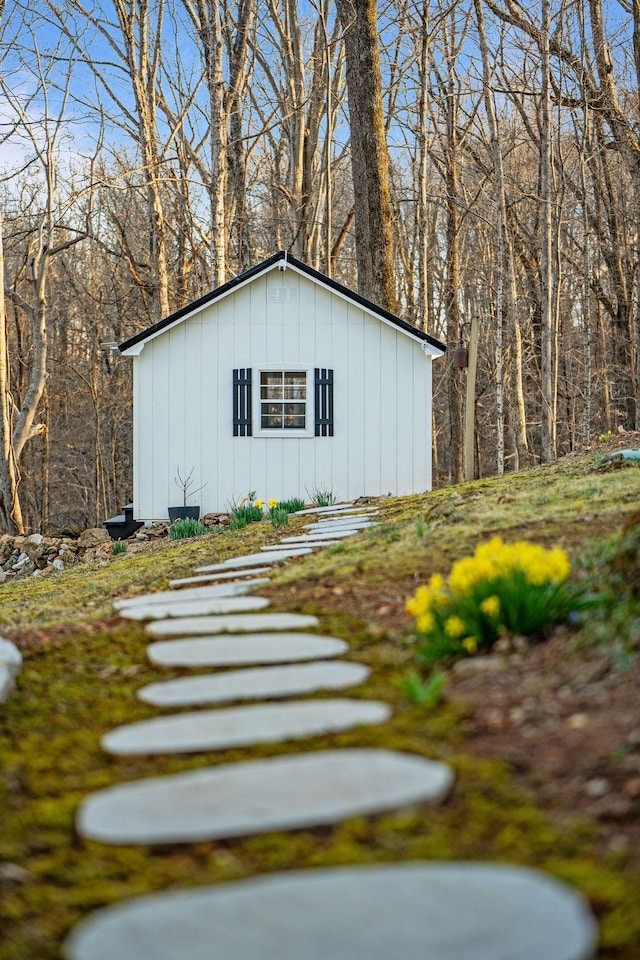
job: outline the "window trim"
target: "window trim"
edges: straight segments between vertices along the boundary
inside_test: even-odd
[[[256,364],[253,368],[255,388],[253,392],[253,436],[264,438],[313,438],[315,434],[314,393],[314,367],[306,364],[297,362],[281,362]],[[305,428],[262,428],[261,423],[261,373],[287,372],[304,374],[306,378],[305,422]]]

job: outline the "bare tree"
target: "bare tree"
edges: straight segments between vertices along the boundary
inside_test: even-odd
[[[49,70],[58,57],[56,52],[45,62],[35,42],[23,57],[23,69],[32,68],[36,82],[35,90],[26,102],[15,93],[5,77],[0,77],[0,89],[14,116],[12,134],[24,138],[33,154],[33,164],[37,164],[40,172],[37,195],[43,194],[43,203],[19,229],[26,229],[28,245],[23,284],[18,273],[7,287],[4,280],[5,263],[2,256],[3,287],[0,293],[0,421],[2,425],[2,456],[0,464],[0,507],[4,524],[11,531],[24,532],[24,521],[19,492],[21,459],[26,446],[32,439],[46,432],[46,423],[38,420],[39,407],[46,385],[48,346],[47,332],[49,279],[52,263],[63,253],[91,235],[91,206],[81,222],[74,221],[72,213],[77,197],[73,190],[65,197],[60,197],[58,187],[58,154],[72,73],[67,73],[64,94],[55,116],[51,116],[49,98]],[[20,356],[20,365],[26,373],[24,387],[21,391],[11,380],[11,339],[7,327],[6,298],[10,299],[17,310],[27,318],[31,344],[29,358]],[[90,195],[92,181],[91,162],[88,179]],[[43,116],[34,118],[34,111],[41,111]]]
[[[397,311],[394,269],[392,219],[389,183],[389,161],[382,107],[381,78],[377,26],[377,9],[375,0],[337,0],[337,10],[344,32],[351,143],[359,292],[392,312]]]

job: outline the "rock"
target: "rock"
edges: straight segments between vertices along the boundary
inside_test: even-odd
[[[494,672],[504,670],[506,666],[506,660],[502,657],[488,655],[490,656],[475,656],[459,660],[454,663],[453,670],[455,674],[463,677],[488,672]]]
[[[62,571],[66,568],[63,560],[58,557],[53,560],[51,565],[54,569],[58,571]]]
[[[44,536],[38,533],[30,535],[27,539],[26,543],[36,546],[41,546],[44,541]]]
[[[625,796],[633,800],[640,798],[640,777],[635,777],[625,782],[623,788],[623,792]]]
[[[90,528],[83,531],[78,538],[77,545],[82,549],[94,548],[104,543],[110,542],[110,537],[105,528]]]
[[[17,864],[9,862],[0,863],[0,883],[25,883],[35,878],[34,875],[29,871]]]
[[[0,571],[0,584],[5,582],[8,578],[8,574],[4,571]]]
[[[585,728],[589,722],[589,718],[587,714],[583,713],[575,713],[568,718],[566,722],[568,727],[573,730],[580,730]]]
[[[590,780],[586,783],[584,792],[587,796],[595,798],[604,796],[610,792],[611,788],[611,783],[606,778],[598,777]]]
[[[633,809],[633,803],[630,799],[613,794],[609,794],[598,801],[591,806],[588,811],[591,815],[601,820],[624,820],[630,815]]]
[[[18,569],[23,567],[29,563],[30,559],[29,555],[23,552],[19,554],[18,558],[14,565],[14,569]]]
[[[202,521],[206,526],[219,525],[227,525],[230,523],[231,519],[230,515],[226,513],[209,513],[204,515]]]

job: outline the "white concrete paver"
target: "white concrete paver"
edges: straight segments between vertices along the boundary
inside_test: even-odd
[[[381,702],[334,698],[205,710],[149,719],[116,728],[102,738],[101,746],[108,753],[120,756],[184,753],[198,752],[268,743],[285,742],[350,729],[356,726],[383,723],[391,714],[390,706]]]
[[[172,618],[178,618],[241,613],[265,609],[271,604],[268,599],[255,596],[215,597],[207,599],[190,599],[183,602],[177,593],[172,603],[166,602],[159,604],[150,603],[146,605],[138,604],[125,607],[119,611],[121,617],[136,620],[156,620]]]
[[[333,541],[347,538],[354,535],[357,531],[347,530],[334,531],[312,534],[311,532],[306,534],[284,538],[279,542],[282,544],[294,544],[317,543],[318,545],[326,541]]]
[[[257,564],[260,565],[278,563],[288,558],[292,558],[305,556],[313,552],[308,548],[298,548],[294,547],[288,551],[268,553],[259,552],[230,559],[221,563],[197,567],[196,572],[202,573],[223,571],[227,571],[231,568],[240,569],[244,567],[253,567]]]
[[[376,522],[372,520],[356,518],[350,519],[345,518],[338,520],[317,521],[303,525],[303,529],[310,530],[318,533],[323,532],[328,532],[334,530],[358,530],[370,527],[375,526]]]
[[[313,634],[289,632],[276,632],[269,634],[258,633],[244,635],[220,636],[155,642],[147,646],[147,656],[152,664],[163,667],[220,667],[246,665],[290,663],[338,656],[348,650],[348,644],[341,639]]]
[[[341,661],[318,661],[314,663],[236,670],[153,683],[141,688],[137,693],[137,697],[144,702],[154,706],[167,708],[185,706],[192,706],[246,700],[268,699],[307,694],[326,689],[342,689],[360,684],[369,676],[370,669],[363,664]]]
[[[310,537],[301,537],[300,540],[311,549],[317,549],[332,546],[340,542],[340,539],[330,537],[319,539],[314,538]],[[260,549],[266,551],[277,551],[290,549],[291,544],[282,542],[283,543],[266,546]]]
[[[317,626],[319,622],[315,616],[286,613],[231,614],[215,616],[185,617],[154,622],[147,625],[146,632],[152,637],[172,637],[213,635],[223,633],[237,633],[263,631],[301,630]]]
[[[113,606],[118,611],[138,606],[170,604],[195,600],[206,600],[214,598],[222,598],[238,596],[243,596],[251,592],[255,584],[250,581],[243,582],[232,582],[210,585],[196,586],[178,591],[174,590],[160,591],[114,601]],[[266,577],[259,582],[269,582]]]
[[[232,883],[135,899],[95,913],[72,935],[65,948],[65,960],[196,960],[357,960],[590,960],[596,953],[596,924],[583,899],[567,886],[539,872],[519,867],[479,863],[426,863],[416,862],[289,872]]]
[[[379,512],[378,506],[357,506],[352,503],[346,503],[344,504],[337,504],[325,507],[314,507],[292,513],[293,517],[312,515],[317,515],[321,516],[325,515],[349,513],[355,512],[360,513],[372,512],[375,513]]]
[[[239,578],[254,577],[271,572],[271,568],[267,566],[235,571],[229,571],[205,574],[171,580],[169,582],[170,588],[177,589],[194,584],[212,583],[231,580],[241,582],[249,583],[258,581],[244,580]]]
[[[387,750],[357,750],[343,749],[250,761],[133,782],[102,790],[85,799],[77,812],[76,827],[81,836],[111,844],[158,844],[202,841],[333,823],[349,817],[381,812],[424,802],[438,803],[447,795],[454,778],[449,765]]]
[[[7,699],[14,684],[15,678],[21,670],[22,664],[22,657],[17,647],[10,641],[0,637],[0,703],[2,703]]]

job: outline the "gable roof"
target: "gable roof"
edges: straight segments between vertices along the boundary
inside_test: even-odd
[[[436,356],[446,352],[446,345],[413,325],[386,310],[292,256],[286,251],[278,251],[277,253],[229,281],[121,343],[119,349],[121,353],[139,353],[133,348],[156,336],[166,329],[174,325],[208,305],[220,300],[237,288],[244,285],[258,276],[271,270],[282,261],[297,271],[341,296],[357,304],[371,314],[386,322],[390,323],[406,333],[432,347]]]

